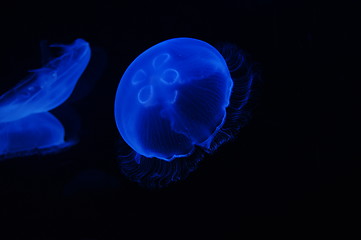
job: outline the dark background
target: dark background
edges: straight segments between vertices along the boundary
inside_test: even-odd
[[[91,43],[93,58],[84,75],[90,78],[88,95],[71,103],[73,123],[69,125],[70,132],[78,136],[80,142],[68,150],[54,155],[15,158],[0,162],[0,218],[2,222],[13,223],[20,229],[0,239],[141,239],[145,237],[203,239],[215,236],[219,239],[234,239],[255,228],[254,234],[265,231],[263,227],[285,219],[292,226],[307,230],[311,221],[316,227],[328,220],[337,224],[352,219],[356,227],[360,218],[360,146],[358,126],[361,118],[355,112],[361,107],[357,99],[359,91],[355,82],[359,75],[354,58],[359,57],[355,47],[359,42],[360,29],[357,20],[358,10],[352,2],[334,4],[329,2],[299,1],[246,0],[242,1],[187,2],[179,1],[162,3],[132,1],[66,2],[30,3],[22,4],[15,2],[1,7],[1,56],[0,87],[2,93],[13,86],[27,75],[28,70],[41,67],[40,41],[69,44],[77,38],[82,38]],[[185,180],[160,190],[147,190],[128,180],[120,174],[116,160],[119,135],[112,115],[116,88],[123,73],[135,57],[154,44],[175,37],[191,37],[203,40],[213,45],[223,42],[236,44],[247,53],[261,79],[254,88],[251,100],[252,118],[239,134],[236,140],[221,147],[214,155],[206,157],[197,170]],[[61,107],[52,112],[66,123]],[[73,127],[78,120],[80,128]]]

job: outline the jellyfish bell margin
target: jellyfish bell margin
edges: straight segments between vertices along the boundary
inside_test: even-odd
[[[203,41],[190,38],[174,38],[157,44],[140,54],[129,66],[122,77],[117,90],[114,109],[116,124],[123,140],[129,147],[127,153],[121,151],[119,155],[120,169],[130,179],[148,187],[161,187],[184,178],[197,167],[199,161],[207,154],[214,152],[219,146],[233,137],[239,129],[244,104],[248,101],[252,80],[248,70],[240,79],[232,78],[230,69],[234,72],[245,68],[244,60],[240,50],[225,52],[224,56],[214,47]]]
[[[32,70],[30,76],[11,89],[0,96],[0,158],[4,159],[16,156],[22,156],[31,155],[35,153],[49,153],[57,151],[72,144],[71,142],[66,142],[64,137],[65,133],[62,124],[48,111],[53,109],[64,103],[69,97],[73,91],[78,80],[84,71],[90,59],[90,48],[88,43],[82,39],[76,39],[73,44],[67,45],[52,45],[49,47],[56,47],[61,49],[61,55],[49,61],[46,65],[39,69]]]

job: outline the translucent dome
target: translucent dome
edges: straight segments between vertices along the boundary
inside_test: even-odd
[[[149,158],[155,157],[169,162],[175,158],[189,156],[197,145],[205,149],[209,148],[214,137],[224,123],[226,116],[226,108],[229,104],[233,82],[223,56],[213,47],[204,41],[190,38],[175,38],[160,43],[150,48],[137,57],[128,67],[121,80],[117,90],[115,104],[115,118],[118,129],[125,142],[138,153]]]

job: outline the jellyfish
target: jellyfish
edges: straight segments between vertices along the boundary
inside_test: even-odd
[[[122,172],[132,180],[147,186],[164,186],[172,182],[183,179],[197,167],[198,163],[205,155],[213,152],[223,143],[231,139],[240,125],[237,121],[240,117],[244,105],[248,99],[253,78],[246,72],[241,84],[235,82],[231,75],[231,71],[236,71],[244,65],[243,56],[240,51],[230,47],[223,47],[224,56],[214,47],[203,41],[191,38],[174,38],[160,43],[146,50],[135,59],[126,70],[121,79],[116,93],[115,106],[115,121],[122,139],[129,147],[126,154],[120,153],[120,167]]]
[[[55,145],[63,144],[64,140],[65,132],[63,126],[60,122],[55,116],[48,112],[39,113],[31,114],[23,118],[19,119],[15,121],[7,122],[1,124],[0,135],[1,139],[0,152],[14,153],[18,152],[22,152],[26,150],[33,149],[45,149]]]
[[[11,155],[24,153],[29,154],[33,152],[64,144],[64,129],[61,123],[49,111],[57,107],[66,101],[74,90],[76,84],[86,67],[90,59],[90,48],[88,43],[81,39],[77,39],[72,45],[64,45],[56,44],[49,46],[61,49],[61,55],[51,60],[40,69],[32,70],[27,78],[5,93],[0,98],[0,154],[2,157]]]
[[[72,45],[63,45],[55,44],[50,46],[62,48],[62,55],[52,60],[42,68],[30,71],[32,74],[26,79],[21,82],[12,89],[0,96],[0,123],[3,122],[13,121],[34,113],[45,112],[55,108],[63,103],[71,94],[79,78],[85,69],[90,59],[90,51],[89,44],[85,41],[81,39],[77,39]]]

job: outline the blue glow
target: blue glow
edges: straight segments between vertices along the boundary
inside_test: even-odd
[[[248,76],[243,79],[242,87],[234,83],[230,71],[237,70],[241,67],[243,56],[239,50],[235,51],[228,47],[222,48],[228,52],[225,57],[214,47],[203,41],[190,38],[175,38],[160,43],[150,48],[141,54],[132,62],[123,75],[117,90],[115,102],[115,118],[118,129],[123,139],[133,149],[127,154],[120,156],[122,172],[133,180],[150,185],[158,185],[154,182],[169,183],[183,178],[196,168],[197,164],[203,157],[204,153],[210,153],[218,148],[224,142],[231,138],[240,125],[236,123],[242,107],[248,100],[252,78]],[[231,103],[233,92],[237,92],[239,88],[242,93],[234,97],[235,103]],[[232,124],[225,125],[228,119]],[[229,115],[227,109],[231,110]],[[241,99],[237,98],[241,95]]]
[[[115,117],[118,128],[125,141],[138,153],[149,158],[154,157],[169,161],[175,158],[191,155],[195,145],[208,149],[214,135],[222,125],[226,115],[225,109],[228,105],[233,83],[225,61],[217,50],[205,42],[188,38],[180,38],[166,41],[156,45],[143,53],[130,65],[124,74],[118,88],[115,104]]]
[[[72,45],[52,45],[49,47],[56,47],[61,49],[61,55],[48,62],[45,66],[39,69],[30,71],[31,75],[7,92],[0,96],[0,155],[15,154],[22,151],[27,151],[46,148],[64,143],[64,129],[61,123],[52,115],[48,111],[57,107],[63,103],[71,94],[78,80],[85,69],[90,59],[90,48],[88,43],[81,39],[77,39]]]
[[[41,113],[31,114],[26,117],[20,119],[15,121],[10,122],[0,123],[0,142],[3,144],[0,144],[0,153],[6,152],[7,153],[14,153],[33,150],[34,149],[43,149],[59,145],[64,143],[64,138],[65,132],[63,127],[59,120],[52,115],[48,112]]]
[[[35,70],[31,70],[32,74],[12,89],[0,96],[0,123],[3,122],[13,121],[24,117],[34,113],[45,112],[55,108],[63,103],[71,94],[79,78],[85,69],[90,59],[90,48],[88,43],[81,39],[77,39],[72,45],[51,45],[51,47],[60,47],[63,51],[62,55],[52,60],[42,68]]]

